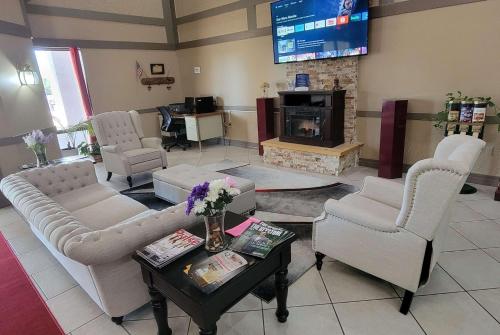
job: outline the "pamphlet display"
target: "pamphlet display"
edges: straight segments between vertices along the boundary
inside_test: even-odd
[[[455,101],[450,101],[447,106],[448,110],[448,118],[445,130],[445,136],[456,134],[460,134],[473,136],[482,139],[484,130],[484,125],[486,117],[486,110],[487,104],[477,101],[476,102],[466,101],[459,102]]]

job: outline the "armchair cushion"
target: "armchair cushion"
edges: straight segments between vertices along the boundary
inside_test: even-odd
[[[162,141],[160,138],[154,137],[151,137],[147,138],[143,138],[142,137],[141,142],[144,148],[154,148],[159,149],[157,148],[162,148]]]
[[[325,209],[326,213],[344,220],[346,220],[369,229],[382,232],[394,232],[398,231],[398,227],[396,225],[396,219],[399,213],[399,210],[380,202],[375,201],[356,194],[351,194],[338,201],[330,198],[325,204]]]
[[[105,145],[107,146],[102,146],[101,149],[102,150],[109,153],[119,154],[123,151],[120,145]]]
[[[369,176],[365,178],[363,187],[359,193],[359,195],[372,200],[383,203],[392,207],[399,209],[401,208],[404,190],[404,184],[403,184],[386,179],[375,177]]]
[[[147,148],[140,148],[142,149],[137,149],[126,151],[123,153],[125,156],[129,164],[133,165],[136,164],[157,159],[161,159],[161,153],[159,149]]]

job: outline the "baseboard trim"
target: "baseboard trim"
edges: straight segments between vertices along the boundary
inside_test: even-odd
[[[474,173],[471,173],[468,178],[467,182],[481,185],[497,187],[500,182],[500,177],[498,176],[487,175]],[[373,159],[359,158],[359,165],[362,166],[378,169],[379,161]],[[408,164],[403,164],[403,172],[407,172],[412,165]]]

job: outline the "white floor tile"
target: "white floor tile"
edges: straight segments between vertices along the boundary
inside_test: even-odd
[[[18,255],[22,255],[28,252],[30,252],[42,247],[43,247],[43,245],[34,234],[25,234],[25,235],[8,240],[11,246]]]
[[[484,308],[500,323],[500,289],[489,289],[491,290],[470,291],[469,293],[477,300],[480,305]]]
[[[430,278],[428,282],[425,286],[420,287],[415,294],[416,296],[423,295],[435,294],[455,292],[459,292],[463,290],[457,282],[451,277],[438,265],[436,265],[433,270],[431,274]],[[398,287],[396,289],[401,298],[404,294],[404,290]]]
[[[32,234],[31,230],[28,225],[24,221],[20,220],[17,220],[5,226],[0,229],[2,233],[7,240],[9,240],[21,237],[28,236]]]
[[[494,201],[493,198],[488,200],[482,200],[463,202],[468,207],[490,219],[500,219],[500,201]]]
[[[313,267],[294,283],[289,287],[287,303],[288,306],[298,306],[322,304],[326,304],[330,303],[329,297],[319,273],[315,267]],[[276,298],[268,304],[263,301],[264,308],[269,309],[267,308],[275,309],[277,305],[276,302]]]
[[[499,263],[500,261],[500,248],[488,248],[483,250],[492,257],[496,259]]]
[[[262,311],[250,311],[246,312],[225,313],[217,323],[217,335],[264,335],[262,313]],[[191,320],[188,335],[198,335],[199,329],[197,325]]]
[[[11,207],[7,207],[3,208],[0,208],[0,231],[4,227],[14,222],[21,221],[22,221],[22,219],[16,211]]]
[[[337,261],[333,262],[324,262],[321,273],[332,302],[343,302],[375,299],[397,297],[396,293],[389,283],[369,275]]]
[[[478,304],[466,293],[455,293],[415,297],[411,309],[412,313],[428,335],[469,335],[471,334],[492,335],[500,333],[500,325]]]
[[[445,242],[444,247],[442,251],[468,250],[469,249],[478,249],[478,247],[476,246],[461,235],[455,230],[454,229],[450,227],[445,238]]]
[[[459,233],[479,247],[483,248],[500,247],[500,225],[492,220],[486,220],[484,221],[477,221],[454,223],[453,228],[457,230]]]
[[[111,319],[108,315],[104,314],[99,317],[91,321],[71,332],[71,335],[128,335],[127,331],[121,326],[117,325],[111,321]]]
[[[295,307],[289,308],[289,315],[286,323],[279,323],[276,318],[274,310],[265,310],[264,315],[265,335],[302,335],[306,334],[323,335],[341,335],[342,331],[336,316],[332,304],[326,305]]]
[[[152,307],[150,303],[148,303],[136,310],[129,314],[125,316],[125,320],[140,320],[153,319],[154,317],[153,311]],[[171,301],[167,300],[168,317],[178,317],[187,316],[187,314]]]
[[[157,325],[155,320],[140,320],[136,321],[125,321],[122,326],[127,330],[130,335],[153,335],[158,333]],[[171,329],[173,335],[182,335],[187,334],[189,325],[189,317],[176,317],[168,319],[169,326]]]
[[[65,332],[70,332],[94,319],[103,313],[99,306],[94,303],[84,290],[77,286],[47,301],[48,306],[58,321]]]
[[[42,271],[50,267],[58,264],[54,257],[50,253],[50,252],[43,246],[30,252],[24,254],[19,257],[20,261],[27,273],[31,275],[38,272]]]
[[[438,261],[445,271],[449,273],[459,284],[467,290],[493,288],[500,288],[500,264],[494,259],[481,250],[468,250],[464,251],[446,252],[441,254]]]
[[[261,310],[262,308],[262,303],[260,299],[252,294],[249,294],[241,300],[229,310],[229,312],[250,311]]]
[[[50,299],[78,285],[76,282],[66,270],[60,265],[56,265],[34,274],[32,276],[35,281],[44,293],[48,299]]]
[[[375,334],[392,335],[399,335],[403,334],[408,335],[425,335],[411,314],[405,315],[399,313],[401,299],[384,299],[378,300],[335,304],[334,306],[341,324],[344,331],[345,335],[371,335]]]
[[[485,220],[489,218],[473,210],[469,207],[468,207],[461,202],[457,202],[454,206],[452,210],[451,219],[452,222],[474,221]]]

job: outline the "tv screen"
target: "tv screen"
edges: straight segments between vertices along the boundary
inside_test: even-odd
[[[368,0],[284,0],[271,3],[272,26],[273,34],[274,62],[277,64],[290,62],[361,55],[367,54],[368,34]]]

